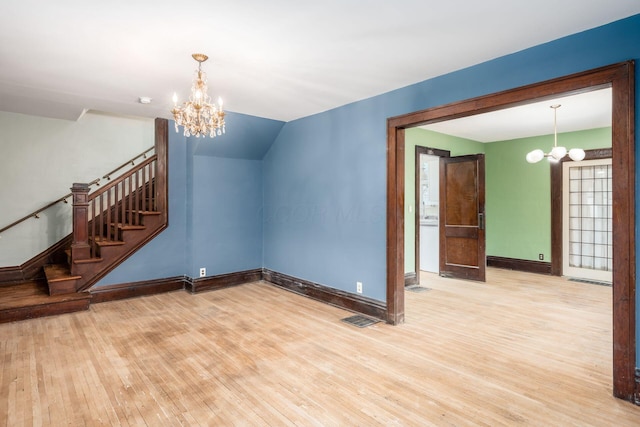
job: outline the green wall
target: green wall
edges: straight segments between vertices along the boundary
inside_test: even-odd
[[[405,272],[411,272],[415,271],[415,211],[416,207],[415,198],[415,146],[421,146],[451,151],[451,156],[458,156],[468,154],[484,153],[485,144],[475,141],[456,137],[418,128],[411,128],[406,130],[405,139],[405,204],[404,208],[405,226]]]
[[[486,205],[486,255],[538,261],[538,254],[542,253],[545,260],[549,260],[551,244],[550,170],[548,161],[544,160],[536,164],[528,164],[525,159],[526,153],[539,147],[548,153],[553,144],[553,135],[549,135],[488,143],[483,143],[417,128],[406,129],[405,148],[405,272],[415,271],[415,224],[413,220],[415,213],[415,146],[422,146],[450,150],[452,156],[480,153],[485,153]],[[586,149],[611,147],[611,127],[559,134],[558,143],[568,148],[580,147]]]
[[[486,255],[538,261],[538,254],[543,254],[545,262],[550,260],[551,248],[550,164],[546,159],[534,164],[526,163],[525,156],[529,151],[539,148],[548,153],[553,145],[553,135],[534,137],[488,143],[485,148],[486,159]],[[568,149],[578,147],[587,149],[611,147],[611,127],[558,134],[558,144]]]

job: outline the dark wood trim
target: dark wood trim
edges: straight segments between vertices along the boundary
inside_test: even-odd
[[[72,298],[68,298],[64,300],[56,300],[46,304],[40,304],[33,306],[26,306],[3,309],[0,318],[0,323],[5,323],[50,316],[70,313],[88,310],[91,302],[91,297],[89,293],[83,292],[84,293],[74,294]]]
[[[418,274],[415,272],[407,272],[409,273],[405,273],[405,286],[410,286],[418,284]]]
[[[89,193],[90,189],[88,184],[82,183],[73,183],[71,189],[73,197],[72,232],[71,257],[70,261],[72,274],[77,274],[74,270],[75,265],[74,261],[81,260],[85,260],[91,258],[91,248],[89,244]],[[103,192],[105,187],[103,187],[99,192]]]
[[[636,368],[635,373],[635,396],[633,401],[636,405],[640,405],[640,368]]]
[[[67,255],[64,251],[70,247],[72,240],[72,235],[70,234],[62,239],[52,246],[24,263],[21,266],[23,273],[24,280],[32,280],[44,278],[43,267],[48,264],[67,263]]]
[[[446,150],[438,149],[426,146],[415,145],[415,157],[414,161],[415,167],[414,171],[415,189],[414,201],[415,207],[414,211],[415,231],[415,274],[418,275],[420,270],[420,219],[419,217],[420,209],[419,205],[421,196],[420,187],[420,154],[442,157],[450,157],[450,151]]]
[[[400,323],[404,317],[404,277],[401,273],[404,268],[403,234],[404,210],[404,171],[399,160],[404,158],[404,128],[494,111],[528,103],[532,100],[541,101],[561,96],[587,92],[611,86],[613,111],[612,124],[613,198],[614,246],[613,299],[613,395],[633,402],[635,389],[635,361],[636,351],[635,328],[635,194],[635,100],[634,61],[627,61],[509,90],[440,106],[387,119],[387,316],[389,323]]]
[[[192,293],[196,293],[224,288],[262,280],[262,269],[253,269],[244,271],[218,275],[214,276],[192,279],[186,281],[185,286],[186,290]]]
[[[557,276],[562,276],[563,256],[563,225],[563,163],[567,161],[572,161],[567,157],[560,162],[554,162],[550,163],[551,199],[551,274]],[[603,159],[612,157],[612,148],[601,149],[585,150],[585,160]]]
[[[5,267],[0,268],[0,285],[40,279],[44,279],[43,267],[48,264],[62,263],[66,262],[66,255],[63,251],[70,246],[72,240],[72,236],[68,235],[52,246],[19,266]]]
[[[0,285],[7,285],[22,281],[24,280],[23,271],[21,266],[12,266],[8,267],[0,267]]]
[[[404,322],[404,233],[404,169],[405,131],[403,127],[392,125],[392,119],[389,119],[387,133],[387,249],[387,287],[386,291],[387,311],[387,322],[394,325]]]
[[[492,267],[510,270],[520,271],[540,274],[551,275],[551,263],[538,261],[519,259],[494,256],[486,256],[487,266]]]
[[[182,275],[177,277],[158,279],[127,283],[95,287],[89,290],[92,296],[92,303],[100,303],[156,294],[179,290],[185,288],[185,279]]]
[[[386,307],[384,303],[380,301],[346,292],[323,285],[283,274],[266,269],[263,269],[263,280],[279,287],[327,304],[352,311],[360,313],[383,320],[387,319]]]
[[[169,195],[168,193],[169,171],[168,165],[169,125],[167,119],[155,118],[155,153],[157,158],[155,184],[156,198],[156,210],[160,212],[161,218],[161,222],[165,224],[164,229],[168,226],[169,215],[168,206]]]

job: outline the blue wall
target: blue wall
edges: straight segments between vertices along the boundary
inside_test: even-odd
[[[366,295],[384,301],[386,291],[385,280],[386,179],[385,175],[386,141],[384,137],[388,109],[364,101],[286,124],[264,160],[264,265],[269,269],[355,293],[356,281],[361,281]]]
[[[100,286],[178,276],[199,277],[199,267],[207,268],[207,276],[258,268],[262,267],[263,234],[262,229],[262,159],[285,122],[228,112],[226,118],[228,132],[215,138],[186,138],[180,133],[175,133],[173,122],[169,126],[169,226],[157,237],[96,284]]]
[[[258,268],[262,268],[262,162],[258,160],[228,159],[224,158],[198,156],[194,158],[193,179],[193,207],[192,248],[194,248],[188,273],[191,277],[198,277],[199,267],[205,267],[209,276]]]
[[[554,41],[368,99],[284,124],[264,122],[265,133],[251,131],[242,141],[265,136],[257,145],[268,150],[262,159],[263,227],[263,267],[350,292],[355,292],[355,281],[364,282],[364,295],[380,300],[386,300],[386,118],[393,116],[500,91],[640,57],[640,14],[630,18]],[[173,146],[180,139],[172,136],[170,154],[170,184],[171,212],[169,229],[100,283],[114,283],[181,274],[194,275],[200,262],[209,262],[213,271],[228,271],[238,268],[252,268],[256,261],[255,240],[249,238],[241,223],[259,230],[257,225],[249,225],[256,205],[241,198],[232,186],[246,187],[249,194],[258,194],[255,156],[235,151],[226,155],[218,153],[216,147],[203,148],[204,140],[191,145],[185,152]],[[227,254],[211,240],[216,238],[230,243],[236,237],[242,240]],[[203,195],[218,198],[231,205],[225,208],[211,200],[195,200]],[[208,238],[199,235],[208,225],[212,227]],[[212,159],[215,157],[241,158],[246,161]],[[174,250],[177,242],[186,246],[184,251]],[[256,123],[248,116],[247,123],[252,128]],[[214,183],[225,186],[217,188],[206,188]],[[273,146],[266,136],[276,137]],[[634,125],[640,129],[637,112]],[[636,95],[636,104],[640,105],[639,91]],[[237,127],[244,121],[238,116]],[[250,261],[241,260],[248,253]]]
[[[640,57],[640,15],[545,44],[326,112],[286,123],[264,160],[265,234],[264,267],[347,291],[354,292],[356,279],[364,282],[364,295],[385,301],[386,289],[385,214],[376,212],[384,209],[386,177],[386,118],[393,116],[525,85],[626,60]]]
[[[354,293],[356,280],[364,281],[364,295],[385,301],[386,283],[386,238],[385,215],[377,211],[384,209],[386,173],[386,118],[393,116],[513,88],[640,57],[640,14],[630,18],[561,39],[323,113],[290,122],[285,125],[264,160],[264,201],[266,214],[264,224],[264,267]],[[640,104],[639,90],[636,94],[636,106]],[[640,129],[637,112],[635,127]]]

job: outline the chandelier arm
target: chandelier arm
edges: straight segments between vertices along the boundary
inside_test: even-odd
[[[558,104],[555,104],[550,106],[554,111],[554,140],[553,147],[549,153],[545,153],[539,149],[533,150],[526,155],[527,162],[532,163],[536,163],[546,157],[551,161],[560,161],[568,154],[572,161],[580,161],[584,159],[585,155],[584,150],[577,148],[570,149],[568,153],[566,147],[557,145],[557,109],[562,105]]]

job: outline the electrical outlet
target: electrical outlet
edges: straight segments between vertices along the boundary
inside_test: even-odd
[[[363,291],[363,287],[362,282],[356,282],[356,292],[358,293],[362,293]]]
[[[544,254],[540,253],[539,256],[539,260],[544,260]]]
[[[199,271],[200,277],[205,277],[206,275],[206,268],[200,268],[200,273]]]

